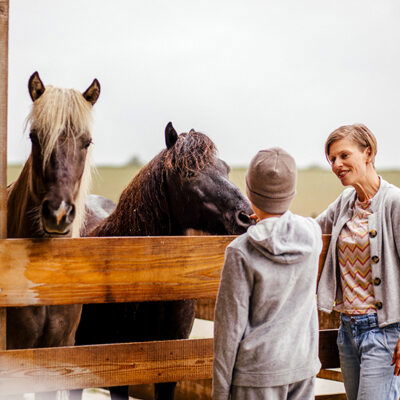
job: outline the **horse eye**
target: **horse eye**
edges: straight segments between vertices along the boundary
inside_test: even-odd
[[[35,144],[39,144],[39,141],[37,136],[35,132],[30,132],[29,136],[32,143]]]
[[[93,143],[92,139],[87,140],[83,145],[84,150],[85,149],[89,148],[89,146]]]

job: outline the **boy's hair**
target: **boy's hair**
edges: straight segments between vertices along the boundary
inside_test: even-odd
[[[255,206],[261,210],[271,214],[282,214],[288,210],[291,202],[295,195],[297,171],[294,158],[283,149],[277,147],[259,151],[251,161],[246,177],[246,184],[247,194],[250,200]]]

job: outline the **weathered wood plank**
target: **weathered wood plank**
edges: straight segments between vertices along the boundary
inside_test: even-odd
[[[7,196],[6,192],[7,180],[7,122],[8,116],[7,112],[8,108],[8,38],[9,16],[9,0],[0,0],[0,88],[0,239],[7,238]],[[6,349],[6,313],[4,309],[0,309],[0,349]]]
[[[341,382],[343,382],[343,376],[341,372],[342,371],[329,370],[325,369],[321,369],[317,376],[318,378],[336,381]]]
[[[44,305],[161,300],[174,300],[192,298],[212,298],[216,296],[226,246],[233,240],[234,236],[185,236],[183,237],[130,237],[63,239],[14,239],[0,240],[0,306]]]
[[[37,349],[0,351],[0,394],[9,394],[25,392],[35,392],[51,390],[138,384],[186,380],[210,379],[212,375],[213,339],[198,339],[196,340],[180,340],[156,342],[69,347]],[[332,361],[337,359],[337,351],[332,341],[336,341],[336,331],[320,331],[320,357],[324,368],[329,368],[339,367]]]
[[[6,193],[7,179],[7,122],[8,116],[7,112],[8,108],[8,38],[9,16],[9,0],[0,0],[0,81],[1,79],[0,88],[0,238],[7,238],[7,197]]]
[[[62,304],[164,300],[211,297],[215,296],[218,288],[220,272],[223,261],[225,248],[235,236],[201,237],[136,237],[29,240],[25,239],[14,239],[0,240],[0,306],[45,305]]]
[[[69,389],[134,384],[188,380],[205,379],[211,376],[213,354],[212,339],[198,339],[140,343],[87,346],[4,351],[0,352],[0,394],[8,394],[47,391],[58,389]]]
[[[196,303],[196,318],[212,321],[214,320],[214,313],[216,301],[216,298],[206,298],[204,299],[199,299]]]

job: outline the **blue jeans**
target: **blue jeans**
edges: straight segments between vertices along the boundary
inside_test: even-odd
[[[357,315],[351,316],[342,314],[337,342],[339,351],[340,361],[347,396],[348,400],[398,400],[400,395],[400,377],[394,376],[394,368],[391,364],[394,348],[400,336],[400,323],[395,323],[383,328],[379,328],[376,314]]]

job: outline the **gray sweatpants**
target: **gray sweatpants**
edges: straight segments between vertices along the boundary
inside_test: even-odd
[[[233,386],[231,388],[231,399],[234,400],[314,400],[314,395],[315,377],[313,377],[308,379],[287,385],[271,387],[259,387]]]

